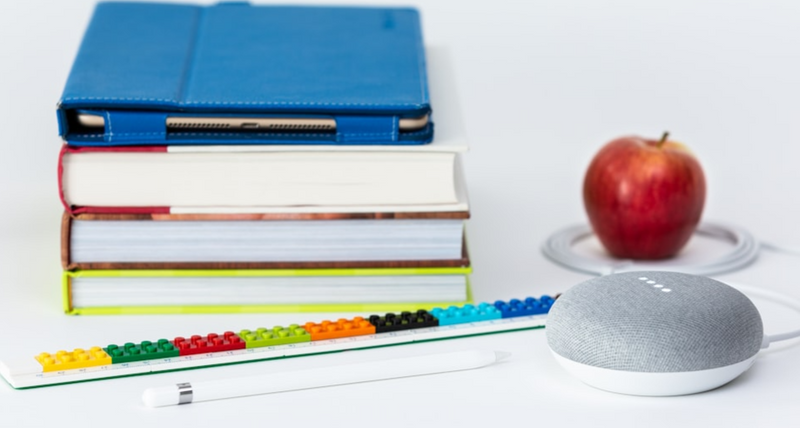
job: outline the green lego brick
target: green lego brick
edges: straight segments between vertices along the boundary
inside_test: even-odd
[[[311,335],[302,327],[296,324],[292,324],[287,328],[280,326],[276,326],[271,329],[263,328],[259,328],[254,331],[246,330],[242,330],[239,335],[246,342],[246,348],[250,348],[271,346],[305,342],[311,341]]]
[[[147,360],[165,358],[179,356],[179,351],[168,339],[160,339],[156,342],[144,341],[139,344],[127,343],[121,346],[112,344],[103,349],[112,357],[112,364],[124,363]]]

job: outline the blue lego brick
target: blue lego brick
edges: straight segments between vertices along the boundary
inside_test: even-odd
[[[507,303],[503,301],[496,301],[494,305],[502,314],[502,318],[508,318],[544,314],[548,313],[550,308],[555,301],[552,297],[544,295],[539,299],[528,297],[523,301],[517,299],[513,299]]]
[[[435,308],[430,313],[439,320],[439,325],[441,326],[499,319],[503,317],[500,310],[488,303],[480,303],[477,307],[471,304],[467,304],[462,307],[451,306],[447,309]]]

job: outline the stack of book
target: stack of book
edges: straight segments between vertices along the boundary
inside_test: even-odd
[[[65,311],[71,314],[303,311],[371,311],[414,309],[470,302],[469,263],[463,226],[470,211],[459,156],[466,150],[452,113],[438,115],[435,140],[418,12],[412,9],[256,6],[241,4],[206,6],[122,3],[99,4],[88,28],[58,108],[60,131],[64,141],[59,163],[59,188],[65,211],[62,224],[63,291]],[[431,67],[433,86],[447,87],[445,72]]]

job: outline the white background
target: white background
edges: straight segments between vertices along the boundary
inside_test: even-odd
[[[708,194],[705,218],[743,226],[763,240],[800,247],[800,167],[800,2],[741,1],[450,1],[420,2],[427,45],[449,51],[472,150],[465,160],[473,214],[468,230],[475,273],[473,277],[476,301],[558,292],[588,277],[551,264],[538,251],[543,239],[560,227],[585,221],[580,194],[583,172],[596,150],[612,138],[629,133],[656,137],[665,129],[696,152],[707,174]],[[687,426],[767,424],[795,426],[800,385],[800,347],[785,343],[765,351],[748,373],[722,389],[694,396],[658,399],[622,396],[590,389],[564,373],[547,352],[544,330],[453,341],[19,391],[0,383],[0,427],[112,424],[116,426],[242,426],[253,423],[328,426],[561,426]],[[91,1],[3,1],[0,7],[0,351],[0,359],[17,358],[53,350],[105,343],[303,321],[308,315],[259,315],[68,317],[62,314],[60,295],[59,236],[60,207],[56,184],[57,136],[55,106],[93,6]],[[401,356],[479,347],[512,351],[513,359],[493,367],[469,372],[224,401],[155,410],[142,408],[139,396],[146,387]],[[798,257],[767,252],[749,269],[720,277],[761,286],[798,296]],[[800,316],[756,299],[769,333],[800,326]]]

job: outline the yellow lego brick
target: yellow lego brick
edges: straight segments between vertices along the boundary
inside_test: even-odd
[[[79,348],[69,352],[61,350],[54,354],[43,352],[34,358],[43,366],[44,372],[78,369],[112,364],[112,358],[100,347],[94,346],[87,351]]]

